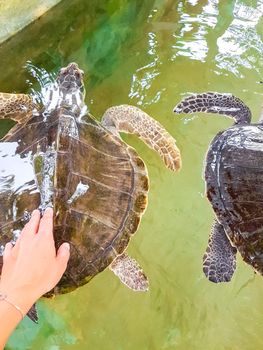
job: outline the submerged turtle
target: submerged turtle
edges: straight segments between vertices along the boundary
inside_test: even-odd
[[[208,244],[203,260],[203,271],[210,281],[217,283],[230,281],[236,267],[236,254],[238,250],[245,262],[252,266],[259,274],[263,275],[263,125],[261,121],[257,124],[250,124],[251,118],[251,113],[248,107],[238,98],[230,94],[225,94],[208,92],[187,97],[174,108],[175,113],[192,113],[196,112],[217,113],[234,118],[235,125],[222,132],[218,133],[211,143],[206,158],[205,176],[207,196],[216,215],[216,219],[212,229]]]
[[[138,108],[132,106],[124,105],[109,108],[105,113],[100,124],[89,114],[84,103],[83,73],[74,62],[61,69],[55,82],[48,87],[45,95],[48,97],[43,107],[37,106],[29,95],[10,94],[0,93],[0,118],[10,118],[18,123],[11,130],[0,142],[0,247],[3,254],[3,246],[9,241],[15,242],[34,208],[44,209],[48,206],[54,206],[54,233],[56,248],[66,241],[71,243],[71,255],[66,272],[52,293],[66,293],[88,282],[97,274],[109,266],[125,285],[136,291],[144,291],[148,289],[148,280],[137,262],[128,256],[125,251],[131,237],[136,231],[147,203],[148,181],[147,171],[144,164],[134,149],[121,140],[119,132],[135,133],[150,147],[159,153],[167,167],[174,171],[181,167],[180,153],[173,138],[160,124]],[[35,319],[35,315],[31,313],[30,318]],[[0,256],[0,268],[2,263]]]

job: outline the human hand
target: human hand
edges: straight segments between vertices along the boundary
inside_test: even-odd
[[[60,280],[66,268],[70,253],[70,247],[68,243],[63,243],[56,253],[53,234],[53,210],[47,207],[43,216],[40,220],[40,212],[37,210],[33,211],[31,218],[22,231],[14,247],[9,243],[6,244],[3,257],[3,265],[0,286],[0,291],[5,293],[11,301],[20,306],[25,313],[27,312],[34,302],[44,294],[52,289]]]

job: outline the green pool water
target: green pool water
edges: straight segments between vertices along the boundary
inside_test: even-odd
[[[142,265],[150,281],[150,292],[143,294],[131,292],[109,271],[104,271],[88,284],[71,293],[39,302],[39,326],[25,318],[11,337],[6,348],[10,350],[30,349],[53,350],[63,349],[122,350],[253,350],[263,349],[263,278],[257,275],[239,258],[236,272],[231,283],[216,285],[206,280],[202,272],[202,260],[214,214],[205,195],[205,185],[202,174],[205,154],[213,135],[234,123],[230,119],[214,115],[176,116],[172,111],[175,104],[188,93],[207,91],[231,92],[244,100],[253,112],[253,121],[257,121],[263,100],[263,68],[263,2],[254,0],[241,1],[197,0],[180,1],[162,0],[130,0],[77,1],[64,1],[44,17],[0,48],[0,91],[26,92],[39,87],[24,67],[27,61],[52,73],[71,61],[76,61],[86,73],[87,103],[92,113],[99,119],[108,106],[126,103],[138,106],[162,123],[177,141],[182,153],[183,167],[180,173],[175,174],[165,168],[157,155],[134,136],[123,135],[124,140],[135,147],[147,165],[151,184],[148,207],[137,234],[130,243],[128,250]],[[11,124],[3,120],[0,124],[1,136],[7,131]]]

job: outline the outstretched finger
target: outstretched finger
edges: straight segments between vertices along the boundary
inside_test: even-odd
[[[57,263],[57,277],[59,281],[66,269],[67,265],[70,255],[70,244],[66,242],[64,242],[59,248],[57,252],[57,259],[56,257]]]
[[[26,237],[31,237],[35,235],[37,233],[39,225],[40,217],[40,211],[36,209],[32,212],[30,220],[25,226],[21,232],[18,238],[15,243],[15,246],[13,247],[12,254],[13,256],[17,256],[20,246],[21,241]]]
[[[11,255],[11,251],[12,253],[13,246],[11,242],[9,242],[5,245],[4,254],[3,252],[3,257],[4,263]]]
[[[39,224],[40,218],[40,211],[36,209],[36,210],[33,211],[31,217],[29,221],[25,226],[20,235],[18,241],[20,241],[23,237],[24,236],[30,236],[35,235],[38,231]]]
[[[51,207],[47,207],[40,221],[38,232],[39,235],[45,234],[47,236],[52,236],[53,238],[53,210]]]
[[[25,226],[21,232],[15,244],[15,248],[17,249],[19,245],[21,240],[26,236],[30,236],[35,235],[38,231],[39,224],[40,218],[40,211],[36,209],[36,210],[33,211],[31,217],[29,221]]]

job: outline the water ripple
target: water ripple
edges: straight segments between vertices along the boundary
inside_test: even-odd
[[[261,38],[257,31],[256,25],[258,24],[263,14],[263,3],[261,0],[258,4],[257,8],[255,8],[236,2],[233,12],[233,20],[221,37],[217,39],[218,53],[215,58],[217,62],[217,66],[222,70],[226,70],[231,72],[235,75],[243,78],[245,76],[241,71],[242,68],[251,69],[258,65],[258,61],[263,52],[263,43]]]
[[[203,10],[201,14],[194,14],[185,13],[185,9],[181,6],[178,6],[178,10],[180,14],[180,18],[179,22],[181,25],[181,29],[179,33],[175,32],[173,36],[176,42],[172,47],[174,51],[172,58],[171,58],[173,62],[178,56],[185,56],[195,60],[205,61],[209,50],[206,36],[211,29],[215,28],[217,23],[218,9],[218,0],[210,0],[207,5],[203,7]]]

